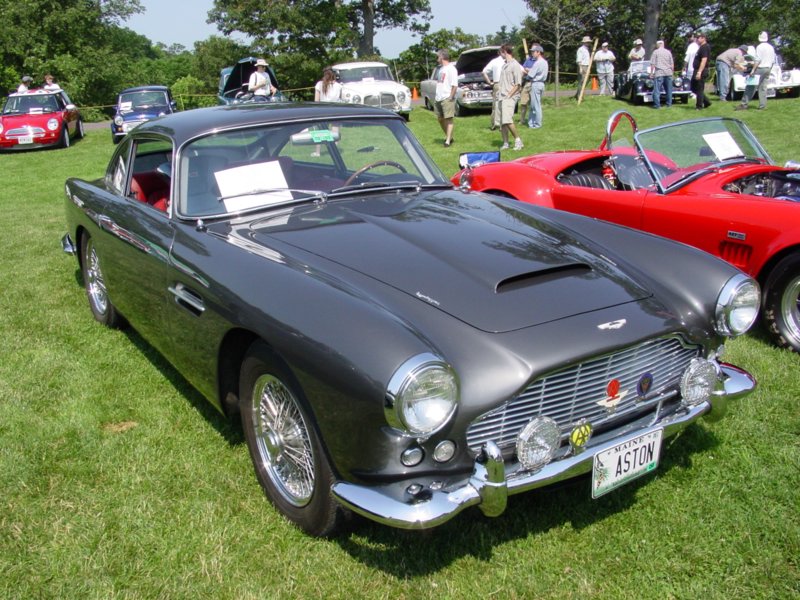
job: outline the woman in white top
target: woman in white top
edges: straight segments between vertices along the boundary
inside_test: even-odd
[[[315,101],[320,102],[341,102],[342,85],[336,79],[334,71],[327,66],[323,71],[323,78],[315,84]]]

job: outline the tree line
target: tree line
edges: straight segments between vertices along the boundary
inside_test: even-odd
[[[454,55],[465,49],[508,42],[518,47],[520,60],[523,56],[523,41],[541,43],[559,80],[574,80],[574,52],[584,34],[608,42],[623,61],[635,38],[642,38],[649,49],[661,38],[680,63],[689,32],[706,30],[714,55],[730,47],[754,43],[760,31],[765,29],[788,65],[800,66],[800,0],[731,0],[715,2],[695,0],[527,0],[530,14],[517,26],[482,35],[468,34],[459,29],[430,31],[430,0],[296,0],[292,3],[272,0],[215,0],[207,21],[216,25],[220,33],[195,43],[193,48],[159,45],[125,27],[127,18],[144,10],[139,0],[0,0],[0,91],[14,90],[25,73],[40,82],[46,72],[52,73],[78,104],[88,107],[110,106],[121,88],[147,84],[168,84],[176,95],[208,94],[212,97],[203,103],[214,103],[220,69],[246,56],[265,56],[278,75],[280,86],[292,96],[304,99],[326,65],[358,59],[378,59],[389,63],[397,78],[412,84],[428,77],[435,65],[435,50],[446,47]],[[384,57],[373,42],[376,30],[399,27],[409,32],[409,46],[396,57]],[[236,33],[247,36],[247,44],[230,37]],[[458,5],[452,9],[453,22],[458,22]]]

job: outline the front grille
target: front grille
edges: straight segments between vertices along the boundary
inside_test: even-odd
[[[369,95],[364,98],[364,104],[370,106],[374,106],[388,108],[392,109],[397,108],[395,94],[387,93],[382,93],[379,95]]]
[[[493,441],[502,449],[513,447],[520,431],[534,416],[546,416],[554,419],[564,435],[579,421],[586,419],[597,429],[611,426],[614,422],[627,420],[631,414],[643,410],[664,398],[677,395],[681,376],[691,359],[700,355],[700,347],[686,347],[675,336],[647,341],[612,354],[599,357],[548,374],[534,381],[518,396],[500,407],[477,418],[467,429],[467,446],[476,454],[485,442]],[[598,403],[607,398],[607,385],[614,379],[618,379],[621,399],[612,413]],[[652,375],[652,385],[643,398],[638,395],[637,388],[644,374]]]
[[[22,137],[30,135],[37,137],[43,136],[45,132],[43,128],[37,127],[23,127],[11,129],[6,132],[6,137]]]

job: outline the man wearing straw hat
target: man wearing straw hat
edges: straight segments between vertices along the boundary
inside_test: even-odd
[[[576,61],[579,75],[577,98],[580,93],[581,86],[585,80],[589,70],[591,56],[590,58],[589,44],[590,44],[592,40],[589,36],[584,36],[578,49],[576,55]]]

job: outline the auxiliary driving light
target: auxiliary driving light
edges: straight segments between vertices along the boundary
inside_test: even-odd
[[[526,425],[520,433],[517,440],[517,458],[525,470],[533,471],[539,469],[551,461],[560,444],[560,429],[554,420],[548,417],[535,417]]]
[[[695,406],[709,399],[715,387],[717,380],[717,370],[713,363],[707,360],[700,358],[694,358],[684,372],[681,379],[680,386],[683,403],[688,406]]]
[[[412,467],[418,465],[422,461],[424,457],[424,453],[422,449],[418,447],[412,447],[405,450],[401,455],[401,461],[404,466],[408,467]]]
[[[433,455],[435,461],[441,463],[447,462],[452,459],[455,453],[456,447],[454,442],[450,440],[445,440],[436,445]]]

